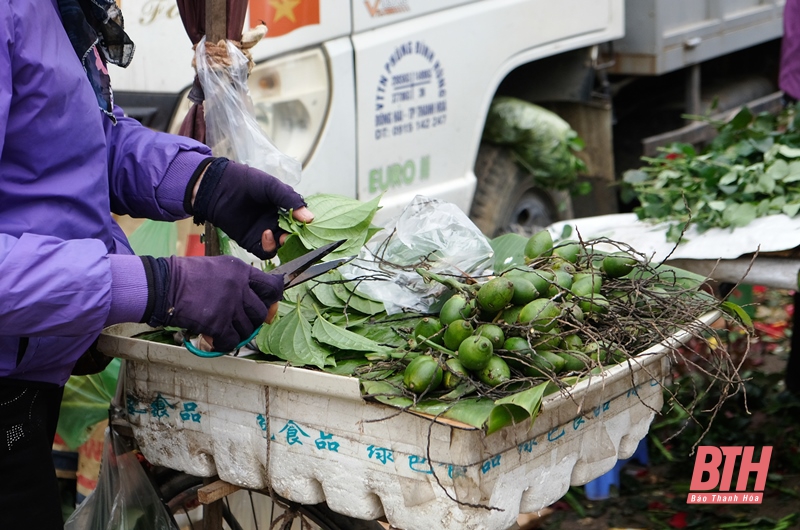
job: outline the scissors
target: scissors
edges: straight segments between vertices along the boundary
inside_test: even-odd
[[[283,264],[267,273],[273,275],[282,275],[284,279],[284,290],[293,287],[323,274],[353,260],[355,256],[346,257],[319,263],[317,262],[334,251],[347,240],[340,240],[328,244],[307,253],[302,256]],[[204,351],[193,345],[188,339],[184,337],[184,345],[191,353],[204,358],[212,358],[227,355],[228,352]],[[233,351],[237,351],[248,344],[258,335],[262,326],[259,326],[248,338],[238,344]]]

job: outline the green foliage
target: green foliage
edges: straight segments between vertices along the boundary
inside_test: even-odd
[[[379,207],[380,195],[367,202],[342,196],[329,194],[317,194],[306,198],[309,209],[316,214],[312,223],[303,223],[296,220],[288,213],[282,214],[279,220],[279,226],[291,234],[284,245],[277,251],[281,262],[287,262],[308,252],[332,242],[344,239],[345,243],[324,259],[329,260],[358,254],[367,241],[381,229],[372,225],[372,220]]]
[[[698,153],[692,145],[676,143],[664,148],[657,158],[642,158],[648,164],[640,169],[627,171],[624,176],[624,200],[638,199],[640,205],[634,210],[640,219],[670,222],[667,240],[677,242],[685,226],[690,222],[701,232],[714,228],[733,228],[745,226],[758,217],[782,213],[794,218],[800,211],[800,129],[793,106],[776,116],[765,113],[755,116],[745,107],[727,123],[712,123],[720,132],[705,150]]]

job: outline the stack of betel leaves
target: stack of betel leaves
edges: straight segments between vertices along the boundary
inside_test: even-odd
[[[702,233],[710,228],[733,228],[745,226],[758,217],[779,214],[795,217],[800,211],[800,126],[796,106],[789,106],[777,115],[765,113],[754,115],[745,107],[727,122],[711,123],[719,133],[707,147],[699,151],[689,144],[675,143],[662,149],[657,157],[644,159],[646,166],[625,172],[623,199],[629,201],[636,200],[639,204],[634,210],[640,219],[668,223],[667,241],[677,242],[689,223]]]
[[[537,416],[543,398],[627,360],[673,333],[693,327],[702,314],[722,308],[740,319],[748,317],[739,307],[697,290],[704,278],[677,269],[652,264],[624,244],[608,241],[567,241],[554,246],[549,232],[542,231],[529,238],[511,234],[491,240],[495,253],[495,270],[490,276],[468,277],[428,273],[423,262],[416,271],[427,281],[441,284],[441,295],[427,313],[386,314],[382,303],[359,292],[358,283],[377,280],[368,276],[346,279],[336,270],[286,291],[277,320],[262,329],[255,342],[262,353],[254,358],[266,362],[280,362],[359,378],[366,398],[399,407],[452,419],[493,432],[511,423]],[[341,238],[341,232],[318,230],[310,245]],[[287,225],[302,243],[298,230],[310,230],[322,216],[308,226]],[[604,254],[594,247],[613,244],[619,251]],[[368,221],[361,230],[372,230]]]

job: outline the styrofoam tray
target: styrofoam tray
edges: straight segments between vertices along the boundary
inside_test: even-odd
[[[105,329],[97,346],[104,354],[127,359],[124,386],[127,412],[137,441],[149,462],[204,477],[212,476],[249,489],[271,489],[287,499],[308,505],[326,501],[332,510],[356,518],[375,519],[385,515],[391,525],[406,530],[501,530],[511,527],[519,513],[532,513],[560,499],[571,485],[582,485],[612,469],[618,459],[630,458],[663,404],[662,381],[670,374],[666,351],[691,337],[689,332],[677,333],[668,343],[655,346],[635,357],[630,364],[618,365],[573,387],[569,396],[555,394],[545,398],[538,418],[487,435],[481,430],[452,422],[433,422],[428,418],[362,399],[358,379],[232,357],[202,359],[179,347],[131,338],[149,327],[125,323]],[[700,320],[710,322],[719,317],[711,313]]]

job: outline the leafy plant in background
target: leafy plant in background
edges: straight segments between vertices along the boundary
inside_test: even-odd
[[[782,213],[794,218],[800,211],[800,128],[795,107],[788,107],[777,116],[765,113],[754,116],[746,106],[728,122],[718,123],[706,118],[697,118],[708,122],[717,128],[718,134],[708,147],[701,151],[688,144],[676,143],[664,148],[657,158],[642,158],[648,165],[624,173],[623,200],[637,199],[640,205],[633,210],[641,220],[670,223],[667,238],[676,243],[689,222],[700,232],[713,228],[733,228],[745,226],[758,217]]]

